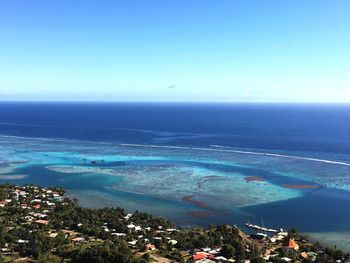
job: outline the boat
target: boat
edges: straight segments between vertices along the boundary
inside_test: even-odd
[[[267,232],[277,233],[278,231],[278,230],[270,228],[262,227],[258,225],[254,225],[249,223],[246,223],[245,226],[249,228],[255,229],[260,231]]]

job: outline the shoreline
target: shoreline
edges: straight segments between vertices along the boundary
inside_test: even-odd
[[[99,258],[113,243],[115,253],[119,253],[114,260],[105,262],[116,262],[135,263],[145,254],[156,262],[196,262],[202,259],[216,260],[216,262],[228,261],[232,262],[237,261],[249,262],[254,259],[273,261],[283,257],[289,261],[300,262],[307,257],[330,261],[350,259],[350,255],[334,248],[314,244],[308,238],[294,230],[272,229],[250,224],[245,225],[257,231],[268,231],[269,235],[257,232],[251,234],[235,225],[211,225],[205,228],[197,227],[178,228],[174,223],[161,217],[156,217],[149,213],[136,211],[129,213],[124,209],[119,207],[111,208],[89,209],[80,207],[76,200],[68,198],[64,189],[60,187],[43,187],[36,185],[28,185],[18,186],[7,184],[0,184],[0,192],[2,197],[0,201],[0,209],[3,220],[3,227],[11,238],[6,244],[0,241],[1,253],[5,252],[11,261],[26,258],[37,263],[44,250],[46,258],[74,259],[86,252],[90,256]],[[31,241],[36,242],[45,242],[49,245],[38,253],[33,250],[24,250]],[[227,253],[227,246],[231,246],[240,253]],[[26,230],[20,233],[16,231],[19,224]],[[126,255],[130,258],[122,261],[116,259]],[[63,245],[57,245],[62,238],[66,240]],[[95,262],[89,256],[89,261],[83,262]],[[112,255],[107,253],[109,260]],[[286,252],[280,251],[282,247]]]

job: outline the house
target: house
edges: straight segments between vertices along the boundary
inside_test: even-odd
[[[290,249],[297,250],[299,249],[299,245],[297,244],[293,238],[290,238],[288,244],[288,248]]]
[[[77,237],[70,239],[74,242],[78,242],[81,243],[85,241],[86,240],[82,237]]]
[[[111,233],[111,235],[120,236],[118,237],[122,236],[126,236],[126,234],[124,233]]]
[[[54,196],[54,199],[59,202],[63,201],[63,197],[61,196]]]
[[[31,215],[38,218],[44,218],[48,216],[46,214],[38,213],[30,213],[30,215]]]
[[[307,252],[308,258],[312,260],[310,261],[315,261],[317,258],[318,254],[314,252]]]
[[[132,216],[132,214],[127,214],[124,218],[124,219],[129,220]]]
[[[79,234],[80,233],[70,230],[62,230],[63,233],[67,235],[65,236],[74,236]]]
[[[134,247],[136,245],[137,241],[138,240],[132,240],[134,241],[127,242],[129,246]]]
[[[193,259],[194,261],[198,261],[204,259],[208,258],[207,257],[207,255],[202,253],[198,253],[194,255],[193,254]]]
[[[20,239],[16,242],[21,244],[28,243],[29,243],[29,240],[24,240]]]
[[[173,240],[169,240],[168,243],[168,244],[175,245],[179,242],[178,241],[171,239]]]
[[[29,222],[30,222],[34,220],[34,217],[30,216],[25,216],[24,219],[28,221]]]
[[[44,220],[40,219],[41,220],[36,220],[35,223],[43,225],[48,225],[49,221],[48,220]]]
[[[155,250],[156,249],[155,245],[151,244],[147,244],[146,247],[148,250]]]
[[[197,263],[215,263],[215,261],[208,259],[204,259],[197,261]]]

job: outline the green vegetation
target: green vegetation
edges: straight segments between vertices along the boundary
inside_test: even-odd
[[[325,248],[318,243],[312,244],[294,230],[289,233],[275,233],[276,240],[267,237],[263,240],[254,240],[248,236],[236,227],[227,225],[219,226],[210,225],[208,229],[194,228],[176,229],[174,224],[167,220],[137,211],[129,215],[124,209],[118,208],[88,209],[80,207],[76,200],[67,198],[62,188],[44,188],[32,185],[26,186],[0,185],[0,262],[12,262],[19,259],[23,262],[65,262],[80,263],[95,262],[99,263],[118,262],[122,263],[169,262],[191,262],[205,260],[201,262],[224,262],[228,261],[243,262],[249,259],[251,263],[278,262],[286,262],[286,258],[292,262],[333,262],[337,260],[346,261],[350,256],[335,248]],[[297,249],[287,242],[291,239],[299,244]]]

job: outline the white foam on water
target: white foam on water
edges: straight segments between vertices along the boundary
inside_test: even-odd
[[[284,158],[302,160],[309,161],[318,162],[337,165],[350,166],[350,163],[339,161],[323,159],[314,158],[289,155],[279,154],[267,152],[260,152],[246,151],[230,149],[233,147],[227,146],[213,145],[209,145],[213,148],[197,147],[184,147],[180,146],[162,145],[140,144],[118,144],[121,146],[133,147],[156,148],[174,149],[193,150],[223,152],[242,154],[246,154],[253,155],[266,156],[280,158]]]
[[[234,147],[229,146],[215,145],[210,145],[211,148],[201,147],[189,147],[183,146],[165,145],[143,144],[137,144],[121,143],[117,145],[128,147],[133,147],[156,148],[171,149],[194,150],[207,151],[224,152],[242,154],[265,156],[290,159],[309,161],[318,162],[329,164],[348,166],[350,167],[350,163],[340,161],[324,159],[315,158],[290,155],[280,154],[268,152],[257,152],[251,151],[235,150]],[[60,139],[56,138],[50,138],[28,137],[20,136],[0,135],[0,137],[4,138],[21,139],[30,140],[60,142],[72,142],[81,143],[100,144],[111,145],[115,143],[111,142],[96,142],[81,140]]]

